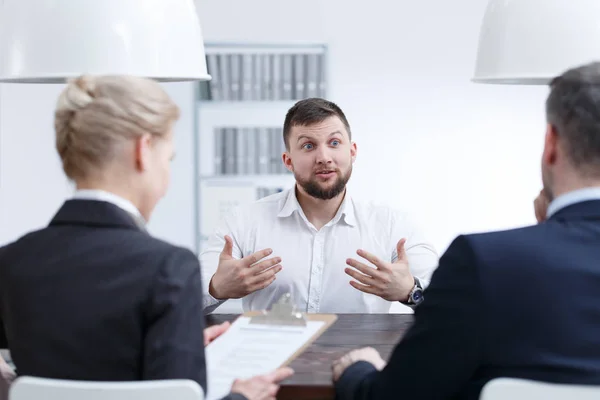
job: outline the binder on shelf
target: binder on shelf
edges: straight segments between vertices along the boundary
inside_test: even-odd
[[[271,82],[272,90],[270,100],[280,100],[284,99],[283,94],[282,71],[281,55],[275,54],[270,57],[272,62],[271,68],[272,76]]]
[[[224,133],[224,155],[223,159],[224,163],[224,175],[233,175],[235,172],[235,154],[236,150],[235,139],[235,130],[232,128],[223,128],[222,132]]]
[[[253,78],[252,93],[251,100],[259,101],[263,100],[263,66],[263,61],[264,55],[260,54],[254,54],[252,57]]]
[[[223,141],[224,137],[223,133],[223,129],[219,128],[215,128],[213,132],[214,132],[214,171],[215,175],[220,175],[224,174],[223,166],[224,166],[223,160],[224,152],[224,145]]]
[[[242,87],[242,94],[240,100],[247,101],[254,99],[253,93],[254,89],[254,76],[255,70],[253,64],[253,55],[249,54],[242,54],[242,69],[241,73]]]
[[[245,132],[247,136],[246,144],[247,142],[246,153],[246,168],[247,174],[252,175],[257,173],[256,165],[257,153],[257,137],[255,128],[247,128]]]
[[[237,148],[236,151],[236,167],[235,174],[240,175],[248,174],[247,168],[247,164],[246,159],[248,155],[247,152],[247,141],[248,137],[246,133],[247,133],[248,128],[236,128],[235,131]]]
[[[306,84],[305,64],[306,54],[296,54],[293,56],[294,62],[294,76],[293,74],[295,84],[293,92],[293,98],[298,99],[302,99],[306,98],[305,88]]]
[[[222,100],[227,101],[232,99],[231,91],[230,74],[230,70],[229,61],[230,55],[226,54],[218,54],[219,64],[219,79],[221,91]]]
[[[231,101],[237,101],[242,100],[241,87],[241,73],[242,69],[241,56],[242,55],[236,54],[229,55],[230,59],[230,79]]]
[[[222,100],[220,78],[218,58],[218,54],[207,54],[207,66],[208,72],[211,76],[211,80],[207,82],[209,86],[210,90],[210,94],[208,99],[218,101]]]
[[[319,88],[319,54],[308,54],[307,57],[307,68],[306,81],[307,79],[306,88],[306,97],[309,98],[316,97],[320,97]]]
[[[270,156],[270,174],[277,174],[280,166],[282,162],[281,159],[281,155],[278,150],[278,140],[277,142],[278,136],[278,132],[277,128],[270,127],[268,128]]]
[[[292,88],[293,86],[293,59],[291,54],[282,54],[280,56],[282,60],[281,62],[282,70],[282,100],[290,100],[294,99]]]
[[[261,84],[261,95],[260,100],[264,101],[273,99],[272,92],[273,92],[272,69],[272,60],[273,56],[270,54],[261,54],[257,56],[262,59],[261,63],[262,69],[260,72]]]
[[[326,71],[325,58],[323,54],[319,54],[318,57],[318,96],[321,97],[325,97],[326,87]]]
[[[261,175],[270,173],[269,162],[271,156],[270,152],[269,141],[268,129],[264,127],[260,127],[258,134],[258,158],[257,156],[258,164],[258,169],[257,173]]]

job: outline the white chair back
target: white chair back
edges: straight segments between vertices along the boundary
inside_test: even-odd
[[[584,400],[596,400],[600,399],[600,386],[548,383],[529,380],[510,378],[497,378],[487,383],[484,387],[481,393],[480,400]]]
[[[190,380],[166,380],[123,382],[99,382],[49,379],[23,376],[16,379],[11,386],[9,392],[9,400],[147,400],[204,400],[204,393],[199,384]]]

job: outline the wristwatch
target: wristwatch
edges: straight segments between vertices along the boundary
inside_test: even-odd
[[[408,297],[408,301],[403,304],[405,304],[411,306],[416,306],[420,304],[424,299],[423,290],[422,284],[421,283],[417,277],[413,277],[415,282],[415,284]]]

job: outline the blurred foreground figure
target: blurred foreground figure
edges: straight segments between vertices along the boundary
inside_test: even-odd
[[[497,377],[511,377],[559,383],[600,385],[600,223],[600,63],[594,63],[570,70],[552,81],[546,105],[547,128],[541,164],[544,190],[536,205],[536,214],[541,223],[525,228],[481,234],[458,236],[446,251],[425,293],[426,301],[415,310],[415,323],[396,348],[387,364],[374,349],[361,349],[350,352],[332,365],[338,399],[477,399],[484,384]],[[546,211],[543,206],[546,198],[549,203]]]

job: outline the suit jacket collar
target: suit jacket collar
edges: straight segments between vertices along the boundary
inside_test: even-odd
[[[72,199],[89,200],[96,200],[105,201],[113,204],[118,206],[122,209],[135,216],[143,220],[143,218],[140,212],[132,202],[114,193],[108,191],[97,189],[77,189],[73,195]]]
[[[144,224],[138,217],[131,214],[117,206],[107,201],[95,200],[72,199],[66,201],[58,211],[49,224],[50,226],[65,225],[79,225],[95,227],[111,227],[122,228],[145,231]]]
[[[548,220],[560,220],[583,219],[600,219],[600,200],[588,200],[575,203],[560,209],[554,214]]]

